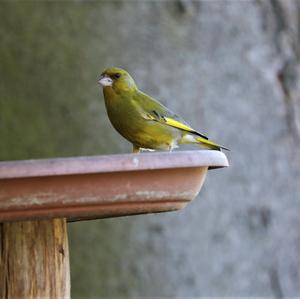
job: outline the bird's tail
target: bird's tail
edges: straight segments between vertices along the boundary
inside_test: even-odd
[[[200,137],[196,137],[195,139],[201,146],[205,148],[214,150],[218,150],[220,151],[221,149],[228,150],[229,150],[229,149],[221,145],[217,144],[210,140]]]

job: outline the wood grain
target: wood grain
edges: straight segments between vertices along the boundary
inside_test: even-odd
[[[2,298],[70,298],[69,254],[67,232],[66,219],[54,219],[50,220],[10,222],[2,224],[1,251],[1,275],[0,279],[2,294]]]

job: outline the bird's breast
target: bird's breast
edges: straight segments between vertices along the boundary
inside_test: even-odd
[[[157,122],[155,121],[145,119],[141,113],[136,107],[130,103],[131,101],[125,98],[114,96],[116,95],[110,96],[109,93],[105,93],[105,103],[109,119],[116,130],[125,138],[132,143],[143,148],[158,149],[168,149],[173,146],[175,142],[179,139],[180,135],[179,131],[173,128]]]

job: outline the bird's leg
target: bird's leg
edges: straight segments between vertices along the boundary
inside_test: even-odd
[[[173,142],[169,144],[169,149],[168,147],[169,152],[172,152],[175,147],[176,149],[177,145],[175,141],[171,141]]]
[[[135,145],[133,145],[133,153],[137,153],[136,154],[140,153],[140,147],[139,147]]]

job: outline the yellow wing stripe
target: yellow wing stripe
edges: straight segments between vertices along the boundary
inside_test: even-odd
[[[191,127],[181,122],[169,117],[163,116],[162,116],[158,113],[155,111],[152,112],[158,117],[154,117],[151,115],[147,116],[152,120],[157,121],[161,123],[165,124],[169,126],[175,127],[175,128],[189,132],[193,134],[195,134],[205,139],[209,139],[206,136],[196,131]]]
[[[164,119],[166,124],[170,126],[172,126],[176,128],[191,132],[195,131],[190,127],[182,123],[171,118],[166,117],[162,118]]]

